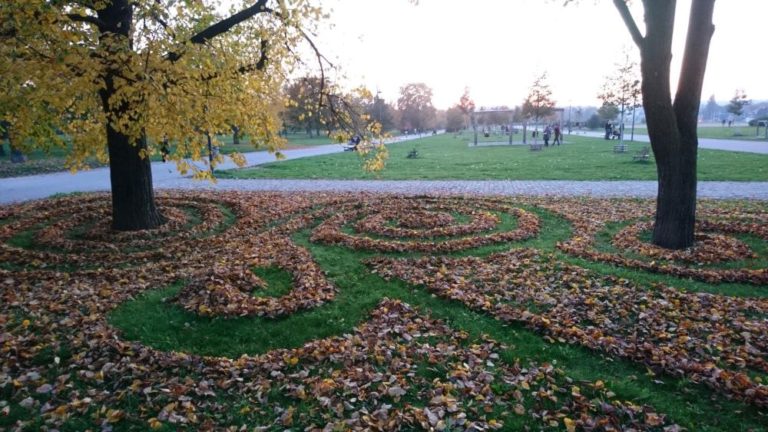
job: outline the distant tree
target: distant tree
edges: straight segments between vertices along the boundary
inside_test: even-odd
[[[613,103],[604,102],[602,106],[597,110],[597,114],[602,121],[603,122],[610,122],[616,119],[620,112],[619,107]]]
[[[574,110],[575,122],[579,125],[581,125],[581,120],[583,113],[583,108],[581,107],[576,107]]]
[[[620,123],[624,122],[625,113],[640,106],[641,92],[638,64],[630,59],[629,53],[625,52],[623,61],[617,64],[614,73],[606,77],[598,96],[603,102],[602,110],[608,107],[616,107],[617,113],[621,115]],[[601,112],[600,115],[607,120],[610,120],[603,114],[609,114]],[[612,118],[616,118],[615,114]]]
[[[729,102],[726,108],[727,112],[733,115],[735,121],[743,115],[745,106],[749,105],[752,101],[747,99],[747,96],[744,90],[736,90],[733,98]]]
[[[586,127],[592,130],[600,128],[603,124],[604,122],[601,118],[597,113],[595,113],[590,116],[586,122]]]
[[[472,115],[474,112],[476,107],[474,102],[469,93],[469,88],[465,86],[464,92],[461,97],[458,106],[465,118],[465,122],[468,121],[473,121]],[[476,126],[474,123],[470,125],[474,128]]]
[[[464,112],[460,106],[457,105],[450,108],[446,111],[446,125],[445,123],[446,132],[456,132],[461,130],[466,127],[466,120]]]
[[[432,103],[432,90],[425,83],[412,83],[401,87],[397,105],[401,115],[401,129],[411,129],[424,130],[432,128],[434,125],[436,111]]]
[[[310,137],[320,135],[324,125],[328,123],[331,116],[327,108],[321,103],[323,99],[322,89],[331,87],[331,83],[327,79],[322,84],[320,78],[315,76],[306,76],[289,83],[284,90],[287,100],[287,105],[282,114],[284,124],[294,130],[304,130]]]
[[[499,111],[497,112],[492,112],[488,114],[488,124],[495,126],[499,126],[509,124],[511,117],[511,113],[507,112],[501,112],[504,111],[509,110],[509,106],[500,106],[492,109]]]
[[[396,128],[396,117],[395,108],[390,104],[389,104],[382,98],[377,95],[373,98],[373,103],[369,105],[366,111],[369,117],[380,124],[383,131],[389,131]]]
[[[552,93],[550,87],[546,81],[547,77],[547,73],[545,72],[534,80],[527,97],[522,104],[522,113],[526,119],[533,119],[537,128],[539,121],[548,117],[554,112],[555,102],[552,98]]]
[[[707,103],[702,111],[702,118],[705,120],[715,120],[722,109],[722,107],[718,105],[715,99],[715,95],[713,94],[709,98]]]

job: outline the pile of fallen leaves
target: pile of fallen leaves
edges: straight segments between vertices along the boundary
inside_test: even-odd
[[[562,199],[556,203],[543,203],[544,207],[564,217],[573,225],[573,237],[557,245],[564,252],[590,260],[686,278],[692,278],[711,283],[730,282],[750,283],[760,285],[768,284],[768,268],[720,268],[700,265],[741,260],[757,257],[742,241],[721,234],[749,234],[768,241],[768,217],[765,210],[760,208],[743,210],[735,209],[724,211],[709,204],[698,210],[697,237],[702,242],[685,251],[670,252],[637,240],[640,231],[652,229],[650,224],[639,223],[619,232],[614,239],[614,245],[626,249],[615,252],[602,252],[595,247],[596,237],[608,224],[635,220],[652,216],[654,207],[650,201]],[[643,259],[629,255],[625,251],[636,252],[649,258]]]
[[[768,406],[768,386],[750,378],[750,373],[768,374],[768,321],[764,318],[768,312],[768,300],[738,298],[702,293],[686,293],[661,285],[646,287],[616,277],[600,276],[579,267],[564,264],[551,255],[543,255],[532,249],[520,249],[484,257],[428,257],[413,259],[376,258],[368,261],[375,271],[386,278],[397,277],[414,284],[424,285],[440,296],[462,302],[471,308],[489,313],[501,320],[522,322],[552,339],[581,345],[640,362],[676,376],[682,375],[761,406]]]
[[[390,197],[385,200],[378,198],[363,199],[359,204],[335,213],[313,230],[311,240],[315,242],[344,245],[353,249],[372,250],[382,252],[402,252],[407,251],[433,253],[444,253],[501,243],[518,241],[536,236],[540,228],[540,221],[536,214],[499,201],[486,199],[415,198]],[[470,219],[465,223],[445,225],[423,229],[417,229],[386,225],[387,221],[396,220],[399,214],[406,214],[414,211],[422,213],[434,211],[456,213]],[[517,225],[515,229],[493,231],[500,221],[499,214],[507,214],[516,217]],[[356,221],[355,227],[359,235],[348,233],[345,229],[346,225]],[[372,237],[373,234],[403,239],[393,239]]]
[[[704,232],[702,228],[713,228],[714,224],[700,223],[695,236],[695,246],[684,250],[673,250],[662,248],[640,240],[640,233],[652,231],[653,223],[649,222],[639,222],[624,228],[614,236],[612,243],[618,249],[630,250],[654,259],[660,259],[670,261],[686,261],[690,263],[707,264],[740,260],[757,257],[746,244],[735,238],[726,236],[722,234]]]
[[[180,282],[183,286],[168,305],[219,319],[241,316],[279,317],[335,301],[336,290],[310,252],[290,239],[295,232],[312,229],[312,240],[377,251],[446,252],[536,237],[542,225],[537,215],[518,206],[544,206],[565,215],[574,209],[557,201],[406,197],[357,194],[314,194],[169,192],[158,194],[157,201],[169,223],[151,232],[119,233],[109,230],[110,200],[107,195],[85,195],[0,207],[0,415],[21,418],[11,430],[71,427],[109,430],[119,423],[124,429],[255,430],[296,428],[378,430],[423,428],[429,430],[478,430],[527,427],[596,430],[678,430],[663,414],[619,399],[600,380],[575,382],[551,364],[500,361],[500,345],[489,339],[476,340],[396,300],[385,300],[352,333],[309,342],[302,347],[231,359],[161,351],[125,339],[107,321],[111,310],[147,291]],[[646,288],[594,276],[574,267],[566,268],[531,251],[468,259],[467,263],[432,256],[419,261],[377,261],[378,271],[431,287],[438,293],[503,319],[525,321],[549,338],[563,339],[647,363],[674,374],[683,374],[758,404],[765,402],[765,389],[740,370],[747,367],[764,374],[766,345],[764,324],[764,302],[682,293],[663,287]],[[278,298],[258,295],[267,283],[252,272],[259,267],[279,267],[292,275],[292,290]],[[646,203],[617,202],[617,214],[625,207],[624,220],[632,220]],[[711,211],[712,223],[729,224],[731,212]],[[610,206],[592,200],[585,205],[594,214]]]
[[[321,268],[315,263],[307,250],[292,243],[288,238],[270,235],[257,236],[251,246],[243,248],[244,254],[220,264],[216,264],[206,273],[195,278],[193,282],[185,286],[177,296],[175,300],[188,311],[206,316],[262,316],[275,317],[287,315],[300,310],[313,308],[331,300],[335,297],[336,290],[326,279]],[[271,297],[253,296],[260,289],[266,288],[267,284],[253,273],[252,268],[275,267],[289,271],[293,278],[293,289],[287,294],[277,298]],[[253,242],[249,239],[243,240],[247,243]]]

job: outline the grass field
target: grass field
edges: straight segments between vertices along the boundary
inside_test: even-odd
[[[0,357],[8,381],[0,384],[0,428],[86,430],[105,424],[114,431],[233,429],[296,430],[311,426],[342,426],[378,419],[373,413],[387,406],[389,428],[429,429],[430,415],[442,412],[445,429],[460,430],[464,417],[490,430],[581,430],[597,420],[621,429],[715,431],[766,431],[765,395],[752,402],[737,400],[745,384],[759,395],[768,372],[763,362],[768,293],[760,282],[706,282],[709,272],[736,272],[743,276],[768,265],[768,249],[759,223],[745,231],[743,220],[766,220],[768,208],[760,202],[701,202],[699,215],[721,221],[720,232],[743,229],[728,236],[750,246],[751,256],[738,258],[721,243],[698,251],[703,259],[719,256],[726,262],[698,263],[670,260],[655,267],[689,269],[693,276],[608,264],[598,258],[566,252],[564,244],[593,236],[593,250],[655,266],[658,258],[619,248],[612,239],[625,228],[648,218],[651,200],[416,198],[320,194],[190,193],[160,194],[160,205],[175,218],[172,229],[156,233],[102,234],[98,210],[108,205],[108,196],[70,196],[26,206],[6,207],[0,230],[0,327],[7,349]],[[368,243],[337,243],[319,234],[327,223],[337,221],[341,235]],[[383,252],[375,248],[394,243],[424,250]],[[489,237],[519,231],[525,236],[507,241],[487,241]],[[437,245],[458,241],[480,241],[440,252]],[[257,315],[228,308],[240,304],[252,305]],[[258,287],[238,288],[254,272]],[[328,282],[335,288],[329,298],[318,290]],[[480,217],[493,222],[491,226],[470,228]],[[738,385],[721,377],[740,375]],[[619,349],[643,348],[626,355]],[[590,343],[615,338],[605,346]],[[752,349],[739,350],[745,338]],[[410,313],[395,300],[414,307]]]
[[[383,179],[390,180],[413,179],[501,180],[505,179],[520,180],[536,179],[551,180],[656,180],[655,162],[633,161],[632,155],[647,144],[631,143],[629,153],[619,154],[612,152],[614,142],[607,142],[602,139],[566,136],[566,144],[558,147],[549,147],[540,152],[532,152],[525,146],[467,146],[472,140],[472,134],[458,136],[446,134],[413,141],[388,145],[389,155],[386,168],[378,173],[363,172],[357,153],[349,152],[268,164],[257,167],[219,172],[217,178],[291,178],[314,179]],[[698,180],[768,181],[768,155],[764,155],[699,149]],[[416,160],[405,157],[413,149],[417,149],[419,156]],[[505,137],[492,137],[493,141],[508,139]],[[520,143],[520,138],[515,136],[515,142]]]

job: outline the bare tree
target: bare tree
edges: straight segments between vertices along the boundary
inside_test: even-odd
[[[540,120],[549,116],[554,112],[555,102],[552,98],[552,93],[550,88],[546,81],[547,73],[545,72],[534,80],[527,97],[522,104],[522,113],[525,118],[534,120],[534,126],[536,131],[538,131],[538,124]]]

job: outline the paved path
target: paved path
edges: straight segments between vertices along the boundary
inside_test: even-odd
[[[261,179],[251,180],[220,180],[216,183],[192,180],[179,174],[172,163],[152,162],[154,187],[158,189],[260,190],[265,191],[363,191],[408,194],[466,194],[489,195],[538,195],[571,196],[578,195],[608,197],[655,197],[657,188],[656,181],[408,181],[280,180]],[[57,193],[107,191],[110,187],[108,167],[72,174],[68,172],[13,178],[0,179],[0,204],[44,198]],[[698,182],[698,195],[703,198],[744,198],[768,200],[768,182]],[[344,148],[340,145],[326,145],[285,151],[286,160],[339,152]],[[246,153],[247,165],[256,165],[274,161],[276,157],[265,152]],[[234,167],[229,161],[219,167],[223,168]],[[729,141],[739,144],[758,144]]]
[[[768,154],[768,142],[749,141],[743,140],[711,139],[712,138],[699,138],[699,148],[753,153]],[[604,132],[596,131],[580,131],[573,134],[576,135],[604,138]],[[650,141],[648,136],[635,134],[634,139],[637,142],[646,143]],[[630,136],[629,130],[625,130],[625,142],[632,143],[627,141]],[[614,139],[613,144],[618,143]]]
[[[393,193],[414,195],[431,194],[510,195],[624,197],[656,197],[657,183],[653,181],[536,181],[532,180],[512,181],[438,181],[407,180],[402,181],[328,180],[275,180],[271,179],[251,180],[220,180],[215,184],[185,180],[165,183],[159,187],[164,188],[227,190],[290,191],[360,191]],[[768,200],[768,182],[709,182],[698,182],[698,195],[702,198],[731,199],[742,198]]]

